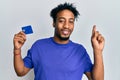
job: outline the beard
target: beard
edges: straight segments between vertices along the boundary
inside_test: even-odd
[[[59,38],[60,40],[65,41],[69,40],[70,36],[63,37],[60,35],[61,34],[56,31],[55,32],[55,36]]]
[[[69,40],[69,37],[71,36],[66,37],[62,37],[60,34],[56,34],[57,37],[61,40],[65,41]]]

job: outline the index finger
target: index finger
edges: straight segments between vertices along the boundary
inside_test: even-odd
[[[27,35],[22,31],[18,32],[22,35]]]
[[[94,25],[92,30],[92,34],[94,34],[96,31],[96,25]]]

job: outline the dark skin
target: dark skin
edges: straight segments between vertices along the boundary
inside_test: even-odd
[[[104,69],[102,53],[104,46],[105,41],[103,36],[97,31],[96,30],[96,26],[94,25],[93,27],[91,39],[91,43],[93,48],[94,59],[94,63],[92,72],[86,72],[85,74],[89,80],[104,80]],[[71,34],[74,29],[74,22],[75,18],[73,13],[70,11],[66,9],[62,11],[60,11],[57,15],[57,17],[56,22],[53,22],[53,25],[55,29],[54,34],[54,39],[57,43],[62,44],[67,44],[69,42],[69,38]],[[14,45],[14,67],[16,72],[18,76],[23,76],[29,72],[30,70],[30,69],[25,67],[21,56],[21,49],[24,44],[26,40],[26,35],[22,32],[18,32],[20,33],[15,34],[13,41]]]
[[[89,80],[104,80],[104,69],[102,53],[104,46],[105,41],[103,36],[98,32],[100,31],[96,31],[96,25],[94,25],[93,28],[92,32],[91,41],[94,53],[94,62],[93,71],[91,72],[86,72],[85,74]],[[75,21],[74,15],[71,11],[67,10],[62,10],[64,11],[59,12],[57,15],[56,23],[55,21],[53,24],[55,28],[54,40],[59,43],[61,44],[65,44],[69,42],[69,38],[74,28],[74,19]],[[58,35],[60,36],[63,38],[68,38],[68,40],[62,40],[58,37]],[[59,34],[57,35],[55,34]]]

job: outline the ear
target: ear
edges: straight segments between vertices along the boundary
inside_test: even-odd
[[[53,27],[55,27],[55,23],[53,21]]]

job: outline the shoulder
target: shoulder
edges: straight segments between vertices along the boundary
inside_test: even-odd
[[[32,46],[32,47],[42,45],[48,44],[49,43],[51,38],[41,38],[43,39],[39,39],[34,42]]]
[[[72,42],[74,46],[80,49],[84,49],[85,51],[85,48],[82,44],[74,42]]]
[[[51,38],[41,38],[43,39],[39,39],[35,41],[35,45],[37,43],[41,43],[50,41]]]

